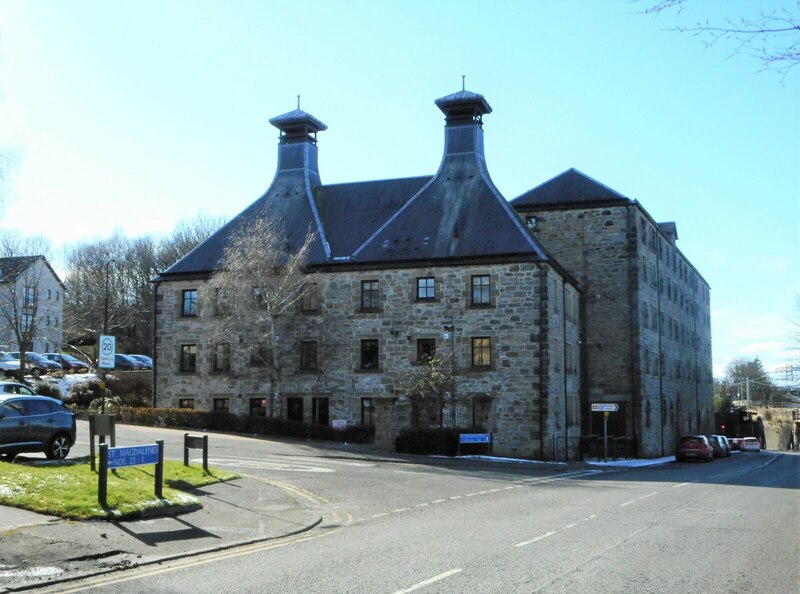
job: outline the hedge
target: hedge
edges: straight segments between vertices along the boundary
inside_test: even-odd
[[[403,453],[421,455],[434,455],[457,456],[459,451],[459,434],[464,433],[471,433],[482,432],[482,428],[413,428],[401,431],[395,442],[397,453]],[[486,446],[478,447],[467,443],[462,449],[461,454],[486,453]]]
[[[301,439],[310,439],[356,443],[368,443],[374,440],[374,427],[350,426],[343,430],[336,430],[328,426],[308,424],[283,419],[187,409],[132,407],[121,407],[117,413],[118,421],[157,427],[167,427],[219,431],[249,434],[291,437]]]

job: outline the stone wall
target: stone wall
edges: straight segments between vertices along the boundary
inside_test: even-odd
[[[579,282],[583,292],[585,391],[582,405],[584,433],[601,433],[602,415],[589,411],[591,402],[613,402],[620,404],[620,413],[613,413],[608,423],[616,434],[623,433],[636,441],[641,456],[656,456],[671,453],[678,435],[689,432],[709,432],[713,423],[709,290],[707,284],[675,246],[672,238],[664,234],[638,204],[526,211],[526,215],[535,214],[537,222],[534,232],[548,250]]]
[[[553,410],[563,417],[565,388],[570,395],[578,392],[574,375],[563,376],[552,367],[550,353],[556,336],[577,342],[577,318],[564,323],[564,304],[552,309],[549,289],[555,285],[563,293],[563,279],[547,264],[523,263],[463,266],[326,273],[319,276],[320,308],[312,313],[298,311],[280,321],[278,353],[282,364],[281,416],[286,416],[288,406],[302,404],[304,421],[312,422],[313,398],[328,398],[331,420],[340,419],[352,424],[362,424],[363,399],[398,398],[393,414],[398,427],[411,425],[411,406],[400,389],[407,375],[421,368],[417,360],[418,339],[434,340],[438,356],[457,372],[456,397],[465,403],[465,414],[494,434],[494,453],[533,457],[551,456],[551,435],[565,431]],[[194,408],[213,409],[215,399],[227,399],[230,412],[248,413],[251,399],[265,399],[268,407],[273,389],[266,369],[250,366],[234,336],[230,372],[213,374],[205,324],[210,314],[206,281],[170,281],[158,285],[156,345],[157,356],[157,406],[178,406],[180,399],[193,399]],[[300,371],[300,342],[318,341],[319,374]],[[489,275],[492,301],[487,305],[471,305],[471,278],[477,275]],[[377,369],[361,369],[361,340],[377,339],[379,356]],[[474,338],[489,338],[491,364],[485,368],[471,365]],[[378,281],[380,306],[374,310],[361,310],[362,281]],[[193,373],[181,373],[179,364],[181,344],[197,347],[197,368]],[[198,290],[197,316],[181,317],[181,302],[183,290]],[[435,278],[435,300],[417,300],[417,278]],[[578,420],[570,418],[571,433],[580,434]],[[551,326],[559,328],[558,333],[547,332]]]

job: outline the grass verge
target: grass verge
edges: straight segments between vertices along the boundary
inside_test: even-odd
[[[41,460],[23,464],[0,461],[0,504],[71,519],[125,519],[144,515],[153,516],[185,511],[202,507],[197,498],[180,490],[196,488],[215,483],[240,478],[237,474],[211,468],[207,471],[197,466],[184,466],[182,462],[166,460],[164,466],[163,498],[159,499],[154,495],[155,465],[120,468],[108,472],[107,508],[100,507],[98,500],[98,473],[91,470],[89,457],[54,462]]]

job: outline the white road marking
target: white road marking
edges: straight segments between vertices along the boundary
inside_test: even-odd
[[[267,470],[274,470],[291,472],[333,473],[334,469],[330,468],[273,461],[266,459],[257,460],[249,459],[227,458],[210,458],[208,463],[212,465],[233,468],[253,468]]]
[[[545,533],[530,540],[521,542],[514,545],[517,547],[527,546],[528,545],[539,541],[563,531],[567,530],[576,526],[584,522],[586,522],[596,517],[596,513],[588,517],[580,519],[557,530],[549,531]]]
[[[392,594],[406,594],[414,591],[446,578],[456,574],[462,571],[462,569],[458,568],[443,573],[418,583],[408,588],[396,591]]]
[[[677,484],[671,486],[671,488],[677,488],[685,486],[691,484],[691,482],[686,482]]]
[[[410,511],[410,508],[402,508],[398,509],[392,510],[392,513],[402,513]]]
[[[378,518],[383,517],[390,515],[387,513],[382,513],[378,514],[375,514],[370,517],[374,518]]]
[[[778,456],[774,456],[773,458],[764,464],[758,466],[757,468],[763,468],[771,464],[777,460],[778,458]]]
[[[619,507],[623,507],[627,506],[636,502],[650,497],[658,494],[658,492],[653,492],[631,500],[619,505]]]
[[[434,500],[432,503],[436,504],[441,503],[443,503],[447,501],[447,499],[437,499],[439,500]]]

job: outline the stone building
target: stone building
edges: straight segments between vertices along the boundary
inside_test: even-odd
[[[9,351],[20,351],[17,330],[28,343],[25,347],[28,352],[61,352],[62,338],[64,285],[43,255],[0,257],[0,350]]]
[[[392,431],[413,424],[438,424],[441,419],[419,414],[399,389],[404,377],[418,368],[433,351],[457,372],[444,424],[481,426],[494,434],[494,453],[539,458],[576,456],[580,425],[579,287],[573,277],[551,257],[491,181],[484,158],[483,117],[492,110],[483,96],[463,90],[435,101],[445,116],[444,156],[433,176],[330,185],[320,182],[317,136],[327,126],[299,108],[269,121],[280,130],[277,171],[267,193],[156,279],[155,404],[268,415],[325,424],[336,420],[365,425],[389,418]],[[241,352],[247,348],[232,337],[222,350],[208,343],[207,324],[212,311],[209,282],[233,233],[253,217],[268,217],[282,224],[290,245],[299,245],[310,227],[316,234],[307,270],[317,272],[315,290],[297,304],[297,312],[281,321],[280,342],[266,347],[280,349],[285,362],[280,393],[276,395],[267,373]]]
[[[686,433],[711,433],[714,425],[710,322],[710,297],[708,284],[676,246],[678,235],[675,223],[657,223],[638,202],[620,194],[572,168],[511,201],[534,234],[578,280],[583,291],[582,310],[584,323],[582,359],[584,383],[583,428],[585,434],[602,433],[602,413],[591,413],[591,403],[618,403],[620,411],[609,415],[610,434],[630,436],[637,447],[639,455],[654,456],[672,453],[677,437]]]

